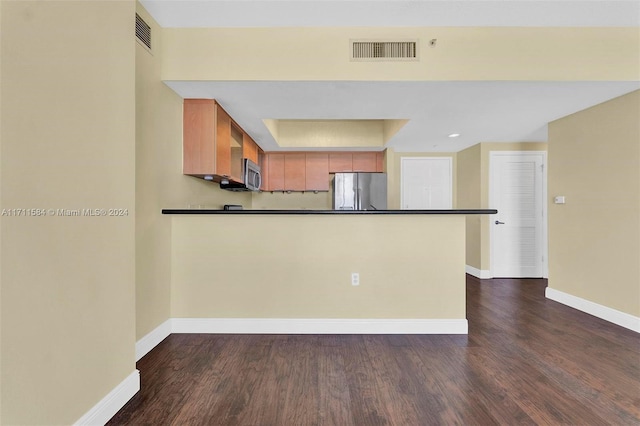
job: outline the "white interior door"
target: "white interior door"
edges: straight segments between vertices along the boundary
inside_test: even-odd
[[[545,169],[546,152],[490,152],[490,189],[489,200],[490,208],[498,209],[498,214],[491,216],[490,230],[491,250],[491,268],[493,277],[543,277],[546,273],[546,205],[545,200],[546,188]]]
[[[452,159],[448,157],[402,157],[401,162],[401,209],[452,209]]]

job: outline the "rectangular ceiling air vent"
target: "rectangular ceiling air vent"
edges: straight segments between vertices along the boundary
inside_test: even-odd
[[[418,60],[417,53],[417,40],[391,41],[354,40],[353,40],[351,40],[351,60],[358,61],[414,61]]]
[[[139,41],[151,51],[151,28],[136,12],[136,36]]]

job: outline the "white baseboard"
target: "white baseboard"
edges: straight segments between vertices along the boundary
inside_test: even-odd
[[[140,360],[144,356],[167,337],[171,334],[171,319],[168,319],[149,333],[142,338],[136,342],[135,348],[136,356],[136,361]]]
[[[545,296],[550,299],[589,314],[623,327],[634,331],[640,333],[640,318],[590,301],[579,297],[575,296],[547,287],[545,291]]]
[[[468,323],[466,319],[294,319],[230,318],[172,318],[172,333],[227,333],[250,334],[468,334]]]
[[[110,392],[99,402],[76,422],[75,425],[103,425],[109,421],[140,389],[140,380],[139,371],[135,370],[124,380]]]
[[[468,321],[464,319],[289,319],[235,318],[173,318],[166,321],[141,339],[136,344],[136,360],[140,359],[172,333],[236,334],[468,334]]]
[[[465,265],[465,271],[466,273],[478,278],[483,279],[488,279],[492,278],[491,273],[489,270],[481,270],[476,268],[469,265]]]

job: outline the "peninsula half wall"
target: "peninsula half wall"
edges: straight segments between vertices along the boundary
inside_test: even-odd
[[[450,211],[439,214],[423,214],[383,211],[354,214],[326,211],[248,211],[240,212],[165,210],[172,218],[171,310],[172,332],[247,333],[389,333],[466,334],[468,330],[465,309],[465,211]],[[353,273],[359,274],[359,285],[352,285]],[[482,210],[474,213],[490,213],[496,211]]]

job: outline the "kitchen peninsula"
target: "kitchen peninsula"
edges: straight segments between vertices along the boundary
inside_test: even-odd
[[[466,334],[468,329],[465,311],[465,216],[472,214],[495,214],[496,210],[384,210],[374,211],[294,210],[240,210],[236,211],[165,209],[162,214],[171,215],[171,310],[174,332],[249,333],[375,333]]]

